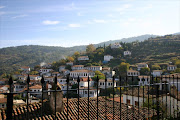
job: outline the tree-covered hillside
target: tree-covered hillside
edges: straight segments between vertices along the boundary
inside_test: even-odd
[[[73,54],[76,50],[81,51],[82,51],[82,49],[77,47],[78,48],[71,48],[57,47],[39,46],[35,45],[32,45],[28,46],[24,46],[14,47],[4,48],[0,49],[0,74],[7,72],[9,73],[10,72],[16,70],[20,68],[20,66],[27,66],[34,67],[34,66],[39,64],[42,62],[51,63],[51,62],[59,60],[65,57]]]
[[[82,53],[80,54],[88,55],[90,59],[89,63],[97,64],[101,64],[102,65],[104,55],[108,54],[113,56],[114,58],[107,65],[111,67],[114,67],[118,65],[122,62],[127,62],[131,64],[133,64],[141,62],[162,63],[169,60],[174,57],[180,56],[180,35],[168,35],[164,36],[153,38],[151,37],[147,40],[139,42],[138,39],[134,38],[134,41],[130,43],[122,42],[121,40],[120,45],[121,43],[122,47],[117,49],[111,49],[110,44],[105,46],[101,43],[93,46],[97,47],[95,51],[91,53],[82,52],[86,50],[86,46],[78,46],[66,48],[62,47],[58,47],[40,46],[34,45],[26,46],[12,47],[4,48],[0,49],[0,74],[5,73],[9,73],[20,68],[20,66],[30,66],[32,69],[35,65],[39,65],[42,62],[51,63],[55,61],[58,61],[63,58],[67,56],[71,56],[76,51],[78,51]],[[124,56],[122,52],[126,50],[128,50],[132,52],[132,56]],[[87,63],[82,63],[85,64],[89,64]]]

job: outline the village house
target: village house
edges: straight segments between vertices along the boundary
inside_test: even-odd
[[[52,76],[48,76],[50,77],[44,77],[44,81],[49,82],[54,82],[54,77]]]
[[[65,65],[61,65],[60,67],[59,65],[59,72],[60,72],[66,68],[66,66]]]
[[[151,74],[154,76],[152,77],[160,77],[162,75],[163,71],[161,70],[153,70]]]
[[[85,69],[93,71],[101,71],[102,70],[102,66],[87,66],[89,67],[85,67]]]
[[[52,72],[52,76],[60,76],[60,73],[58,72]]]
[[[45,73],[48,73],[54,70],[50,69],[42,68],[38,71],[43,74]]]
[[[138,82],[139,86],[143,86],[151,84],[150,83],[150,76],[138,76],[139,81]]]
[[[111,79],[107,79],[106,86],[106,88],[113,88],[113,80]],[[100,79],[98,84],[99,86],[99,88],[105,89],[105,80],[104,79]],[[117,85],[117,82],[115,80],[114,82],[114,87],[118,86]]]
[[[148,68],[148,64],[144,63],[138,63],[138,68],[137,66],[138,70],[139,71],[140,71],[142,67],[143,68]]]
[[[79,82],[80,87],[88,87],[88,78],[87,77],[85,78],[80,78],[80,84]],[[89,87],[93,87],[94,83],[94,82],[90,77],[89,79]]]
[[[104,57],[104,61],[109,61],[114,58],[113,56],[109,55],[105,55]]]
[[[173,71],[178,68],[177,67],[176,65],[168,65],[167,68],[168,71]]]
[[[128,70],[127,72],[127,76],[139,76],[140,74],[140,72],[135,70]]]
[[[66,65],[68,65],[73,66],[73,62],[67,62]]]
[[[40,67],[48,69],[52,67],[52,64],[50,63],[46,63],[44,64]]]
[[[40,85],[36,85],[29,87],[30,92],[31,91],[30,95],[34,96],[35,97],[41,97],[42,86]]]
[[[67,81],[67,78],[63,76],[59,76],[61,77],[57,77],[57,81],[62,85],[63,84],[67,84],[66,79]]]
[[[80,70],[84,69],[84,65],[75,65],[70,68],[73,70]]]
[[[22,82],[26,82],[24,81],[28,78],[27,77],[26,75],[20,75],[19,77],[18,75],[18,80]]]
[[[64,93],[62,94],[66,94],[67,92],[67,84],[60,84],[62,92]],[[73,87],[69,85],[68,88],[69,90]]]
[[[180,91],[180,78],[179,80],[180,76],[180,73],[176,73],[174,74],[166,75],[162,75],[162,80],[163,82],[167,82],[168,84],[168,92],[170,89],[170,87],[174,86],[179,89],[177,90]],[[162,85],[162,89],[166,88],[165,87],[165,85]],[[161,85],[160,88],[161,90]]]
[[[6,92],[4,93],[9,92],[9,85],[4,85],[0,86],[0,92]]]
[[[0,98],[0,108],[6,108],[7,104],[7,98]]]
[[[71,72],[69,71],[71,70],[65,69],[61,71],[61,74],[65,76],[69,74]]]
[[[92,77],[96,74],[92,71],[88,70],[75,70],[70,72],[70,77],[75,78],[77,78],[79,75],[80,79],[82,77],[89,77],[87,76]]]
[[[89,57],[87,56],[80,56],[79,58],[78,56],[78,61],[88,61],[89,59]]]
[[[18,92],[23,90],[26,86],[26,83],[17,83],[15,84],[14,85],[14,92]]]
[[[116,49],[122,47],[121,44],[117,43],[113,43],[115,44],[111,44],[111,49]]]
[[[130,51],[124,51],[124,56],[125,56],[129,55],[130,57],[131,53]]]
[[[88,87],[80,87],[79,89],[79,93],[80,97],[88,97]],[[89,92],[89,97],[97,97],[98,94],[99,96],[100,90],[99,88],[98,90],[98,92],[96,88],[90,87]],[[77,90],[77,95],[78,93],[78,88]]]
[[[28,73],[30,72],[30,67],[26,66],[23,66],[20,68],[23,72]]]
[[[0,80],[0,85],[4,85],[8,83],[8,79],[3,78],[1,79]]]

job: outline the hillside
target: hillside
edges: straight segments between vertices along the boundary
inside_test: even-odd
[[[178,37],[174,38],[171,36],[163,37],[159,37],[153,38],[154,36],[149,35],[145,35],[143,36],[133,37],[120,40],[121,41],[127,41],[125,42],[133,41],[137,41],[132,43],[123,43],[123,47],[124,48],[119,51],[112,51],[107,49],[105,53],[102,54],[111,54],[116,57],[120,57],[121,55],[121,59],[126,59],[126,61],[132,64],[137,62],[150,61],[156,61],[163,62],[164,58],[169,59],[169,57],[174,57],[178,55],[179,55],[180,48],[179,50],[179,44],[180,42]],[[27,46],[23,46],[13,47],[4,48],[0,49],[0,74],[5,73],[5,72],[9,73],[15,70],[19,69],[20,66],[29,66],[33,68],[35,65],[39,65],[42,62],[51,63],[55,61],[57,61],[67,56],[73,55],[72,54],[76,51],[85,51],[86,47],[87,46],[77,46],[65,48],[63,47],[37,46],[39,45],[31,45]],[[105,43],[108,49],[108,45],[112,43],[119,42],[119,40],[114,40],[116,41],[109,41],[97,44],[94,46],[104,46]],[[131,57],[124,58],[123,55],[123,50],[129,50],[133,53]],[[93,60],[93,62],[96,62],[96,60],[103,60],[103,55],[99,56],[96,55],[96,59]],[[114,66],[120,63],[121,60],[117,59],[114,60],[119,62],[111,62],[114,64],[110,64],[110,66]],[[138,41],[137,40],[139,41],[146,40],[142,42],[136,42]]]
[[[24,65],[32,67],[41,63],[42,62],[44,62],[51,63],[51,62],[59,60],[65,57],[66,56],[72,55],[76,50],[78,51],[82,51],[82,49],[78,47],[76,48],[71,48],[57,47],[39,46],[33,45],[29,45],[31,46],[24,46],[12,47],[4,48],[0,49],[0,59],[1,57],[0,64],[0,73],[7,72],[8,72],[19,69],[20,66]]]

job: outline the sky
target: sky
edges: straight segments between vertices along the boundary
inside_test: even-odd
[[[96,44],[104,41],[120,39],[125,38],[147,34],[162,35],[170,34],[180,32],[180,0],[0,0],[0,48],[8,47],[12,46],[29,45],[38,45],[57,46],[68,47],[80,45]]]

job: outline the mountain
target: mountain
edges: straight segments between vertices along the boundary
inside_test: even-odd
[[[120,42],[124,42],[128,43],[129,42],[133,42],[138,40],[139,42],[142,41],[147,40],[149,38],[154,38],[158,36],[159,35],[155,35],[145,34],[146,35],[136,36],[137,37],[124,38],[115,40],[111,40],[94,45],[97,46],[104,46],[104,43],[107,47],[107,45]]]
[[[42,62],[51,63],[55,61],[57,61],[67,56],[73,55],[72,54],[76,51],[85,51],[86,49],[86,45],[81,46],[67,47],[58,47],[46,46],[30,45],[26,45],[24,46],[13,47],[1,48],[0,51],[0,74],[8,72],[6,73],[8,73],[13,71],[19,69],[20,66],[28,66],[32,67],[36,65],[38,65]],[[125,42],[142,41],[152,37],[153,38],[157,36],[155,35],[143,35],[141,36],[134,37],[128,38],[124,38],[120,40],[112,40],[100,43],[95,45],[96,47],[100,46],[104,46],[104,43],[107,47],[110,44],[117,42]]]

